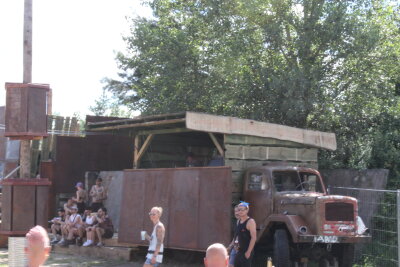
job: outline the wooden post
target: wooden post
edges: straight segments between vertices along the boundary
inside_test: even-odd
[[[23,83],[32,83],[32,0],[25,0],[24,5],[24,21],[23,44]],[[31,168],[31,156],[30,152],[31,140],[21,140],[20,145],[20,164],[21,168],[20,171],[20,178],[28,178],[32,175],[30,174]]]
[[[134,155],[133,160],[134,160],[133,164],[133,168],[136,169],[140,166],[138,166],[139,164],[138,158],[139,150],[139,140],[140,136],[139,135],[135,135],[134,142]]]
[[[223,158],[224,156],[224,150],[220,144],[219,143],[217,139],[213,133],[209,133],[209,135],[211,139],[216,147],[219,153]]]

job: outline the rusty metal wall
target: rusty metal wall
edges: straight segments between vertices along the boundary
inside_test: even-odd
[[[5,128],[5,136],[47,136],[47,119],[46,115],[47,101],[47,91],[49,90],[49,86],[45,85],[25,84],[20,84],[6,83],[6,105]]]
[[[160,206],[164,209],[161,221],[165,224],[166,230],[165,247],[195,250],[205,250],[211,243],[218,242],[228,244],[231,237],[231,167],[198,167],[196,168],[180,168],[125,170],[124,175],[119,232],[119,241],[142,245],[148,244],[140,240],[140,230],[146,230],[149,234],[152,230],[152,224],[149,218],[148,213],[153,206]]]
[[[75,184],[79,181],[83,182],[85,178],[85,171],[103,171],[120,170],[132,167],[133,147],[133,140],[129,137],[106,135],[97,135],[95,136],[86,136],[86,138],[66,136],[57,136],[56,141],[57,150],[56,153],[54,171],[54,193],[71,193],[75,192]]]

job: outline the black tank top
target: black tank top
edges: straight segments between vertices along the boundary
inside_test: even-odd
[[[244,253],[247,251],[251,238],[250,231],[246,228],[247,224],[247,222],[251,219],[250,216],[247,220],[242,223],[239,222],[238,226],[237,224],[237,233],[239,245],[239,251],[243,253]]]

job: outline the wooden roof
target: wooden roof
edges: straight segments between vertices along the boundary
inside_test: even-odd
[[[309,146],[332,150],[336,150],[337,147],[335,133],[330,133],[303,129],[276,124],[246,119],[242,119],[234,117],[213,115],[194,112],[179,113],[149,116],[143,116],[130,119],[115,120],[95,123],[87,123],[87,131],[113,131],[126,129],[134,132],[138,134],[161,133],[172,133],[192,131],[199,131],[212,133],[245,135],[276,139],[295,142]]]

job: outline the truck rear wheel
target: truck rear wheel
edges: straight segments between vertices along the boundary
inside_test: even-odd
[[[286,230],[282,229],[279,229],[275,231],[274,236],[273,259],[273,263],[275,267],[291,267],[292,263],[290,257],[290,249],[288,236]]]

